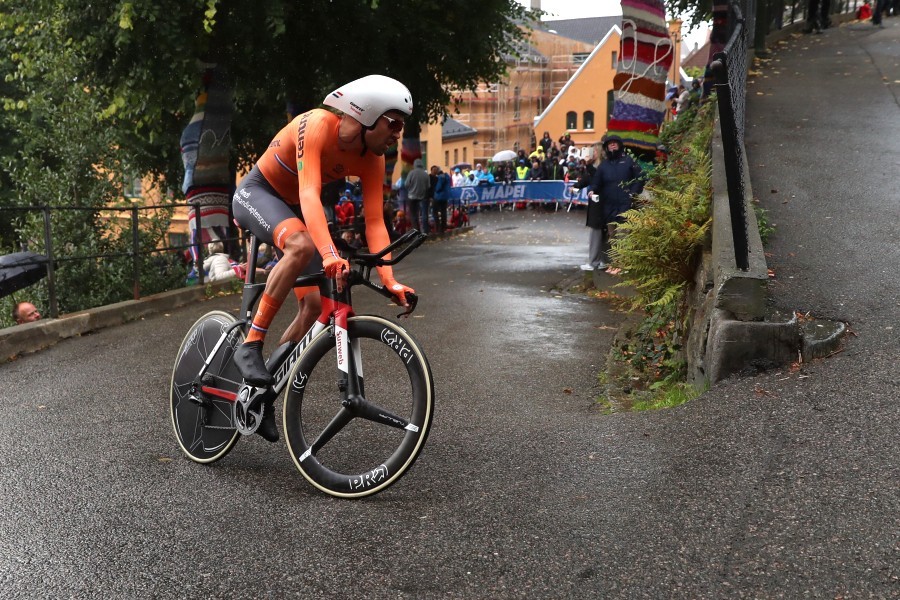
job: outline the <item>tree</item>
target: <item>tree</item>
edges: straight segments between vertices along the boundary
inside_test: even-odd
[[[152,173],[176,189],[183,173],[178,140],[191,115],[200,62],[226,64],[234,84],[235,111],[231,129],[235,165],[248,164],[264,150],[273,133],[284,124],[286,106],[298,112],[317,106],[328,92],[344,82],[369,73],[386,73],[408,84],[417,107],[408,132],[418,135],[418,123],[443,116],[450,104],[448,88],[472,88],[481,80],[495,81],[504,75],[506,60],[526,34],[518,27],[532,17],[516,0],[461,0],[451,6],[436,0],[256,0],[111,0],[0,0],[0,67],[3,71],[0,155],[0,201],[5,205],[105,206],[121,199],[121,176],[130,173]],[[86,216],[68,229],[69,241],[94,239],[98,252],[113,240],[102,219]],[[16,221],[19,234],[38,242],[33,215],[30,222]]]

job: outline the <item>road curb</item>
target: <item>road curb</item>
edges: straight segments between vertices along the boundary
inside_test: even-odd
[[[45,319],[0,330],[0,362],[7,362],[21,355],[38,351],[53,345],[62,340],[105,328],[115,326],[153,314],[169,311],[190,304],[202,301],[215,294],[231,290],[235,280],[213,283],[203,286],[194,286],[160,293],[136,300],[125,301],[67,315],[57,319]]]
[[[194,286],[163,292],[136,300],[125,301],[65,315],[57,319],[44,319],[34,322],[0,329],[0,363],[13,360],[21,355],[36,352],[51,346],[62,340],[105,328],[116,326],[154,314],[170,311],[186,305],[202,301],[213,295],[231,291],[237,279],[223,282],[213,283],[202,286]],[[437,241],[467,233],[475,229],[474,224],[440,233],[429,234],[428,241]]]

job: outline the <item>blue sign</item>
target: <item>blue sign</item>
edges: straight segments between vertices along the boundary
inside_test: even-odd
[[[519,181],[508,184],[499,183],[475,186],[463,186],[450,188],[450,202],[460,201],[466,205],[472,206],[522,202],[558,202],[580,204],[587,204],[587,187],[580,190],[573,189],[573,182],[555,181]]]

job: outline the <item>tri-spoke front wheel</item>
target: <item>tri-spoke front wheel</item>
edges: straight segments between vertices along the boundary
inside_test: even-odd
[[[336,346],[333,328],[326,329],[313,340],[292,370],[286,392],[283,416],[286,441],[295,464],[307,480],[319,489],[333,496],[349,498],[368,496],[380,492],[395,482],[408,470],[422,450],[430,428],[434,407],[432,375],[426,357],[411,336],[394,322],[375,316],[360,316],[349,319],[348,335],[359,386],[348,385],[348,377],[337,368]]]

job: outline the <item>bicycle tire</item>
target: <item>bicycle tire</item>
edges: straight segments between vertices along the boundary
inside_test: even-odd
[[[283,424],[287,446],[295,464],[307,481],[326,494],[343,498],[360,498],[381,492],[401,478],[421,453],[430,430],[434,409],[434,393],[432,373],[425,355],[410,334],[394,322],[375,316],[364,315],[348,319],[348,338],[367,368],[362,379],[365,398],[410,423],[406,428],[393,427],[357,416],[348,422],[332,440],[313,452],[311,446],[325,427],[339,414],[346,415],[338,385],[333,326],[323,330],[303,353],[290,373],[284,401]]]
[[[170,390],[170,415],[176,438],[183,452],[192,461],[205,464],[214,462],[224,457],[234,446],[240,436],[232,421],[232,402],[203,393],[202,398],[208,404],[204,407],[188,398],[197,392],[194,385],[198,373],[224,331],[238,320],[224,311],[212,311],[199,318],[188,331],[180,347],[174,364]],[[242,383],[242,379],[232,359],[234,348],[243,341],[243,334],[239,327],[231,332],[206,371],[205,379],[208,384],[229,393],[236,394]]]

